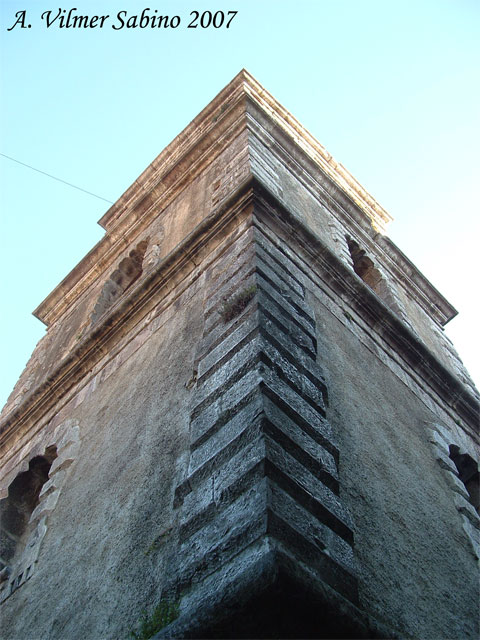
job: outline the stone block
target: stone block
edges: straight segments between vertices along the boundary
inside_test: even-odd
[[[79,432],[79,426],[77,423],[70,420],[67,420],[58,426],[55,431],[54,438],[58,450],[66,448],[73,443],[79,442],[80,435]]]
[[[42,487],[39,496],[39,500],[40,502],[46,498],[49,494],[58,489],[62,486],[66,476],[66,465],[61,468],[57,467],[56,471]]]
[[[318,478],[335,493],[338,493],[338,473],[335,458],[322,446],[265,398],[265,412],[266,418],[264,428],[264,433],[281,446],[314,474]]]
[[[256,258],[256,273],[276,291],[283,297],[292,301],[292,304],[296,305],[309,315],[311,315],[305,302],[304,295],[304,290],[293,279],[283,279],[280,273],[273,269],[258,255]]]
[[[25,547],[26,551],[33,547],[38,546],[45,535],[47,530],[47,516],[42,516],[37,522],[28,539]],[[24,561],[23,564],[27,564]]]
[[[457,474],[453,472],[451,472],[444,474],[451,489],[461,495],[465,500],[469,501],[469,495],[467,491],[463,482],[459,478]]]
[[[315,432],[320,435],[324,444],[329,451],[333,448],[337,449],[332,428],[324,416],[324,409],[321,407],[314,407],[305,400],[274,373],[267,368],[261,372],[262,382],[262,391],[275,404],[294,421],[300,424],[309,433]]]
[[[202,550],[206,551],[218,545],[230,532],[241,529],[265,514],[266,506],[266,483],[265,478],[261,478],[258,482],[252,483],[242,492],[236,495],[234,499],[217,503],[212,503],[212,508],[208,508],[182,523],[179,535],[182,552],[188,558],[189,553],[201,555]],[[205,514],[203,518],[197,516]]]
[[[204,355],[199,357],[198,366],[198,381],[220,362],[239,349],[250,336],[258,331],[258,319],[256,314],[249,316],[235,329],[224,337],[216,346],[211,349]]]
[[[260,333],[278,350],[286,357],[292,359],[300,370],[316,385],[325,387],[325,381],[323,371],[316,361],[311,357],[310,352],[307,354],[295,338],[295,334],[287,332],[263,313],[260,313],[258,318]]]
[[[256,283],[259,290],[276,304],[282,310],[283,314],[289,317],[307,333],[315,337],[315,320],[312,312],[307,304],[302,302],[298,299],[294,300],[290,296],[281,294],[257,272],[256,277]]]
[[[323,523],[349,542],[353,542],[353,525],[351,517],[336,495],[307,469],[277,444],[267,437],[266,440],[267,458],[276,470],[271,472],[279,485]]]
[[[247,489],[252,483],[256,482],[256,477],[265,477],[264,465],[264,461],[266,457],[266,450],[265,441],[262,433],[259,428],[257,437],[251,439],[251,441],[215,469],[214,478],[212,484],[212,492],[215,502],[220,503],[228,502]]]
[[[448,452],[448,446],[451,442],[452,436],[449,430],[443,425],[439,423],[428,423],[431,429],[432,436],[436,432],[439,436],[433,436],[436,440],[436,442],[445,448],[445,444]]]
[[[273,324],[296,344],[314,359],[316,356],[316,338],[313,332],[304,328],[306,327],[297,322],[296,318],[289,313],[273,299],[266,295],[260,290],[257,294],[257,303],[260,311],[265,317],[266,321]]]
[[[268,533],[279,541],[292,558],[294,565],[302,564],[308,567],[311,572],[315,572],[317,578],[354,603],[358,602],[358,590],[356,577],[331,557],[328,553],[320,551],[318,543],[314,544],[302,535],[286,521],[282,519],[274,512],[269,510],[268,517]]]
[[[468,518],[463,518],[462,526],[468,538],[473,552],[479,562],[480,562],[480,530],[472,524]]]
[[[234,264],[221,286],[212,293],[208,295],[205,308],[205,318],[208,319],[213,312],[222,313],[223,305],[244,289],[255,285],[256,278],[255,273],[256,268],[253,259],[248,259],[248,261],[238,267]],[[209,325],[206,323],[207,331]]]
[[[208,439],[197,440],[191,447],[192,449],[189,464],[189,474],[193,473],[208,461],[218,458],[219,455],[227,446],[232,453],[232,445],[242,437],[242,436],[263,412],[263,403],[260,393],[252,398],[252,401],[228,421],[218,430],[212,433]]]
[[[253,255],[254,248],[252,243],[253,237],[253,229],[250,226],[237,237],[233,243],[229,245],[227,250],[223,249],[223,254],[218,257],[209,267],[206,276],[206,286],[213,291],[224,282],[230,272],[233,264],[242,264],[247,261],[249,257]]]
[[[76,459],[77,455],[77,447],[73,447],[65,451],[54,460],[50,469],[49,473],[49,477],[53,479],[54,476],[60,471],[64,471],[70,467]]]
[[[180,544],[178,551],[178,571],[180,578],[177,584],[180,588],[201,580],[206,576],[217,570],[253,542],[266,533],[265,498],[265,489],[258,485],[249,492],[241,496],[237,501],[221,512],[216,512],[215,518]]]
[[[276,485],[274,481],[269,481],[269,492],[268,504],[271,511],[299,534],[309,541],[312,546],[318,548],[318,553],[324,553],[351,573],[355,573],[353,550],[351,545],[298,503],[295,499]]]
[[[38,519],[52,512],[55,507],[58,500],[59,495],[59,491],[54,491],[48,495],[45,499],[40,502],[33,511],[30,517],[30,522],[33,522]]]
[[[308,376],[304,374],[293,358],[286,357],[270,343],[264,338],[260,344],[261,348],[260,355],[261,362],[272,372],[300,395],[307,402],[314,408],[320,411],[325,415],[324,392],[326,388],[322,385],[317,385],[310,380]]]
[[[480,529],[480,518],[472,504],[467,500],[461,496],[455,493],[454,497],[454,501],[458,511],[466,518],[469,520],[472,525],[478,529]]]
[[[229,495],[238,492],[232,490],[232,486],[237,484],[238,480],[249,474],[254,467],[265,459],[265,447],[260,427],[260,420],[257,420],[250,428],[252,432],[237,450],[231,451],[227,448],[223,450],[220,455],[214,457],[198,468],[182,483],[177,487],[175,502],[177,506],[184,503],[186,515],[195,509],[195,504],[201,492],[209,496],[209,500],[216,502],[222,501],[225,497],[222,492],[228,489]],[[246,486],[242,479],[238,486]]]
[[[261,265],[261,269],[268,269],[264,274],[278,283],[278,288],[282,288],[282,283],[285,283],[291,290],[295,292],[300,299],[304,300],[305,296],[305,289],[302,283],[294,277],[292,276],[292,272],[285,263],[285,260],[281,260],[277,257],[273,257],[272,253],[267,252],[264,247],[263,247],[258,244],[256,246],[256,254],[259,266]],[[270,247],[270,251],[272,251],[272,247]],[[272,274],[274,274],[274,278],[272,278]]]
[[[287,243],[279,241],[276,235],[262,219],[262,216],[255,216],[254,220],[255,230],[255,237],[257,245],[273,258],[279,265],[283,266],[284,270],[299,282],[304,287],[306,287],[306,283],[310,278],[311,268],[307,266],[305,271],[305,266],[298,254],[290,249]]]
[[[449,458],[447,454],[445,454],[443,448],[441,449],[435,445],[436,457],[437,461],[441,468],[455,475],[459,475],[457,469],[453,461]]]
[[[449,444],[445,439],[442,434],[440,434],[437,430],[433,429],[429,429],[430,433],[429,439],[431,443],[435,445],[441,449],[445,452],[448,457],[449,454]]]
[[[253,369],[248,372],[238,381],[229,388],[229,392],[218,398],[208,405],[200,410],[191,421],[191,438],[194,443],[200,438],[205,436],[210,430],[219,428],[229,420],[249,402],[253,394],[257,393],[259,384],[261,380],[257,369]]]
[[[243,311],[236,316],[230,321],[225,323],[221,317],[220,313],[210,316],[205,322],[204,333],[197,352],[197,361],[205,356],[212,349],[231,334],[252,316],[256,314],[258,310],[256,295],[247,305]]]
[[[196,415],[205,407],[223,394],[228,393],[229,388],[238,381],[253,368],[258,366],[258,356],[261,343],[260,337],[258,333],[252,332],[239,351],[233,353],[230,358],[222,362],[218,368],[211,369],[209,375],[201,380],[197,385],[192,416]]]

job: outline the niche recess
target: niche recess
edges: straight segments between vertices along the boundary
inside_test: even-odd
[[[480,514],[480,475],[478,466],[474,459],[465,453],[461,454],[458,446],[454,445],[450,445],[449,450],[449,456],[453,461],[457,469],[459,478],[463,483],[469,495],[471,504],[475,507],[476,511]]]
[[[30,460],[28,470],[17,475],[9,487],[7,497],[0,501],[0,567],[3,579],[8,578],[9,570],[21,555],[30,533],[29,524],[30,517],[39,502],[39,496],[42,488],[49,478],[49,472],[53,461],[57,456],[56,446],[46,448],[44,455],[35,457]]]
[[[371,258],[369,258],[364,250],[360,248],[359,244],[349,237],[346,237],[347,242],[352,262],[353,268],[355,272],[375,294],[411,328],[412,326],[405,309],[398,296],[392,283],[387,280],[382,274],[379,268],[377,268]]]
[[[91,321],[93,325],[114,303],[142,274],[142,265],[144,257],[148,244],[148,238],[138,244],[118,265],[104,286],[98,299],[91,315]]]
[[[347,237],[347,242],[351,257],[355,273],[378,295],[380,295],[382,276],[372,261],[354,240]]]

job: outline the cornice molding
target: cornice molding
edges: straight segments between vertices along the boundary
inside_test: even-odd
[[[328,272],[328,286],[343,298],[408,366],[438,397],[462,419],[471,431],[470,435],[476,433],[480,411],[480,402],[453,374],[448,371],[414,334],[325,244],[322,240],[290,213],[268,189],[252,176],[240,185],[150,273],[129,289],[120,300],[81,341],[66,360],[61,362],[48,379],[30,393],[17,408],[8,414],[0,424],[0,446],[4,445],[11,435],[19,430],[27,432],[92,369],[123,335],[132,329],[158,302],[158,294],[172,280],[184,268],[195,269],[195,254],[212,238],[221,232],[239,213],[255,203],[255,207],[292,228],[292,234],[312,262]]]
[[[95,280],[98,276],[113,266],[119,254],[131,244],[147,227],[155,216],[159,216],[181,191],[224,151],[228,146],[246,127],[245,109],[242,103],[245,96],[238,92],[231,97],[228,107],[217,106],[218,115],[213,117],[211,127],[203,127],[200,133],[184,141],[184,132],[173,141],[121,197],[99,222],[108,230],[106,234],[95,246],[34,311],[34,315],[48,326],[61,317]]]
[[[391,217],[383,209],[340,164],[336,162],[321,144],[244,69],[212,101],[159,155],[99,221],[107,232],[105,236],[47,297],[34,311],[34,315],[49,326],[66,314],[93,283],[107,271],[113,268],[119,255],[138,238],[155,217],[159,216],[187,185],[221,154],[236,137],[246,130],[261,137],[260,126],[252,117],[252,112],[263,114],[277,140],[283,140],[279,150],[270,145],[270,152],[285,160],[287,147],[301,157],[301,169],[292,165],[288,168],[316,198],[323,196],[340,220],[367,229],[373,228],[382,231]],[[456,311],[391,241],[378,234],[378,240],[390,262],[390,268],[405,289],[410,292],[421,307],[441,325],[456,315]]]
[[[268,148],[270,153],[281,162],[308,192],[317,200],[328,204],[329,213],[335,216],[345,229],[351,231],[379,261],[382,267],[386,267],[407,293],[427,314],[442,326],[457,315],[457,311],[415,266],[395,244],[390,238],[374,231],[369,222],[365,225],[365,216],[355,203],[340,189],[338,183],[335,182],[306,155],[293,161],[292,139],[284,135],[279,137],[276,131],[267,132],[260,122],[260,118],[249,114],[248,123],[249,132],[258,137]]]
[[[328,274],[328,285],[337,295],[341,299],[351,307],[373,331],[378,334],[388,347],[402,359],[409,374],[413,375],[435,394],[453,413],[464,421],[460,426],[468,431],[470,436],[478,437],[478,421],[480,414],[480,396],[475,394],[452,373],[440,361],[404,322],[350,269],[337,257],[323,241],[281,204],[276,196],[260,183],[256,183],[257,205],[259,197],[265,204],[265,211],[271,210],[270,216],[277,218],[280,211],[280,219],[290,225],[289,237],[298,237],[297,243],[309,257],[309,264],[321,265],[320,272]]]
[[[107,230],[107,234],[46,298],[34,311],[34,315],[49,327],[65,312],[105,269],[109,268],[118,254],[148,223],[153,210],[158,214],[175,198],[188,182],[192,180],[223,151],[234,136],[246,123],[246,97],[255,102],[335,184],[353,200],[373,226],[381,231],[392,218],[341,164],[337,163],[320,143],[246,71],[242,70],[159,155],[104,215],[98,223]]]
[[[7,413],[0,423],[0,447],[4,446],[9,437],[20,429],[26,433],[79,382],[91,372],[93,368],[121,338],[145,317],[158,302],[158,297],[162,290],[167,294],[176,286],[171,282],[186,269],[189,273],[196,268],[194,257],[209,240],[220,233],[224,227],[253,202],[253,193],[251,180],[247,179],[207,217],[152,270],[131,287],[120,299],[77,344],[68,357],[61,362],[43,382],[26,395],[18,407]]]

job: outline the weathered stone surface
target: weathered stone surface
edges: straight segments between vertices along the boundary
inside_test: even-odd
[[[382,232],[389,215],[247,72],[242,72],[146,170],[101,220],[108,233],[35,312],[49,326],[4,410],[0,427],[0,497],[8,501],[11,484],[37,457],[57,455],[39,491],[39,506],[29,505],[30,520],[20,542],[12,539],[11,568],[1,561],[0,612],[5,640],[126,638],[158,604],[171,603],[176,616],[156,637],[299,637],[472,639],[478,638],[478,518],[469,493],[450,454],[453,449],[478,460],[478,397],[441,328],[456,312]],[[128,286],[110,301],[107,293],[138,245],[146,249]],[[362,277],[357,257],[367,257],[376,279]]]
[[[16,539],[11,536],[7,534],[6,535],[2,535],[1,539],[0,550],[0,557],[4,562],[8,562],[14,555],[17,543]]]
[[[204,335],[199,347],[197,378],[191,412],[190,433],[190,459],[188,475],[177,488],[175,502],[181,524],[179,535],[180,545],[170,588],[177,593],[200,582],[263,537],[272,537],[288,549],[299,562],[306,562],[319,580],[354,602],[359,601],[353,557],[353,523],[339,498],[338,453],[330,426],[325,418],[327,390],[323,376],[312,357],[315,353],[315,317],[304,299],[304,291],[298,284],[293,288],[277,275],[278,261],[272,261],[271,267],[256,258],[257,234],[251,238],[253,250],[249,251],[250,267],[238,268],[237,261],[223,262],[222,286],[214,278],[206,277]],[[236,324],[228,326],[233,318],[223,319],[223,334],[220,320],[211,321],[213,310],[226,291],[232,296],[231,281],[237,290],[248,285],[253,292],[248,301],[251,311],[244,315],[241,307]],[[264,308],[281,307],[283,330],[272,324]],[[297,342],[298,330],[312,337],[308,355]],[[292,339],[291,326],[298,327]]]

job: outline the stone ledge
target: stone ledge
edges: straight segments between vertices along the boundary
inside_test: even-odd
[[[367,615],[354,604],[323,582],[301,561],[285,549],[282,543],[266,535],[252,544],[219,570],[213,573],[204,580],[200,590],[193,585],[177,595],[180,602],[180,617],[154,636],[152,640],[184,638],[222,638],[231,637],[231,628],[236,629],[238,637],[255,638],[263,637],[262,622],[277,637],[291,637],[314,638],[393,638],[398,637],[394,631]]]

